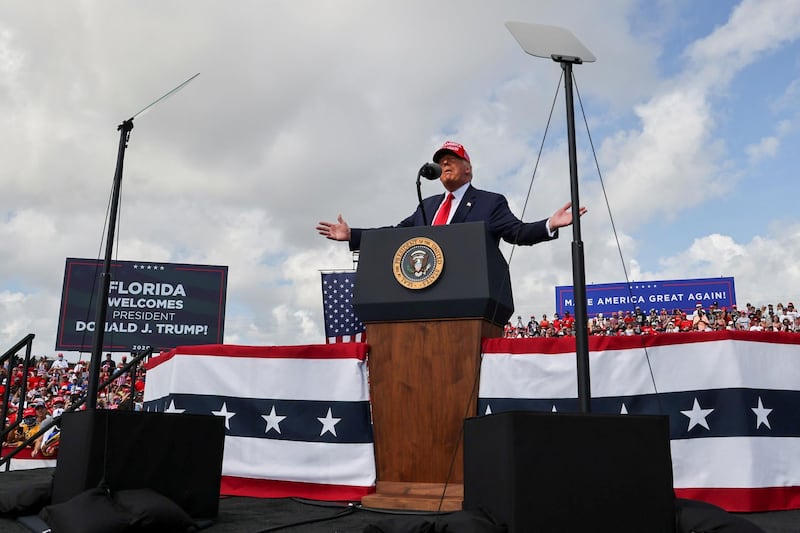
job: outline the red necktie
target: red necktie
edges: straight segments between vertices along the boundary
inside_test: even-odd
[[[451,208],[452,202],[455,196],[451,193],[449,193],[440,207],[432,224],[433,225],[443,225],[447,224]]]

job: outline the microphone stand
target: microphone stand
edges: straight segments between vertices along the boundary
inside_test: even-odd
[[[89,368],[89,378],[87,388],[86,409],[96,409],[97,395],[100,388],[99,379],[101,367],[101,356],[103,348],[111,275],[111,265],[123,170],[124,155],[133,125],[134,119],[148,111],[155,105],[179,91],[199,75],[197,73],[148,105],[118,126],[120,133],[116,166],[112,189],[108,231],[106,240],[104,262],[97,297],[97,305],[95,319],[95,332]]]
[[[423,202],[421,191],[421,177],[427,165],[423,165],[420,169],[417,175],[416,181],[416,185],[418,198],[418,203],[422,214],[423,220],[423,225],[427,227],[428,223],[427,218]]]
[[[105,323],[108,306],[108,297],[111,278],[111,265],[123,169],[124,156],[130,133],[133,128],[133,117],[121,123],[118,127],[120,135],[116,168],[113,182],[108,231],[105,250],[104,267],[100,279],[100,285],[95,320],[95,332],[90,363],[89,382],[88,380],[86,409],[95,409],[96,405],[101,364],[101,356],[104,340]]]

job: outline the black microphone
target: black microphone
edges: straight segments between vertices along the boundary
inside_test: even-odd
[[[419,203],[419,208],[421,212],[423,220],[423,224],[427,226],[428,224],[422,197],[420,177],[424,177],[429,180],[434,180],[439,178],[442,173],[442,167],[438,164],[429,162],[422,165],[417,175],[416,184]]]
[[[419,175],[427,179],[432,180],[438,179],[442,173],[442,169],[440,165],[436,163],[432,163],[428,162],[430,163],[426,163],[420,168]]]

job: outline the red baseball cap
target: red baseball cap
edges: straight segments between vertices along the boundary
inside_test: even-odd
[[[439,159],[445,155],[445,153],[450,153],[471,163],[470,158],[463,145],[449,140],[443,144],[441,148],[436,151],[433,156],[433,161],[438,163]]]

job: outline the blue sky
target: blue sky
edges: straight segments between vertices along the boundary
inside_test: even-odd
[[[800,299],[800,226],[796,212],[800,75],[800,5],[796,0],[688,1],[405,1],[178,1],[154,4],[93,2],[53,4],[45,11],[24,3],[6,5],[0,24],[0,251],[0,346],[9,346],[30,332],[36,333],[34,352],[53,355],[65,257],[97,258],[116,155],[118,123],[194,73],[202,73],[192,84],[136,121],[126,157],[117,257],[124,260],[229,265],[226,343],[284,345],[323,342],[319,270],[351,268],[347,245],[325,241],[313,231],[318,220],[333,220],[339,212],[355,227],[395,224],[415,208],[415,172],[447,138],[466,144],[474,163],[476,187],[505,192],[514,211],[521,214],[560,70],[555,63],[525,55],[503,24],[510,20],[568,27],[599,59],[575,69],[609,201],[607,208],[579,113],[578,132],[582,201],[590,210],[582,222],[589,283],[607,283],[625,279],[607,211],[613,214],[627,270],[633,280],[734,276],[739,300],[766,303]],[[553,313],[555,286],[571,284],[570,231],[554,242],[515,250],[511,266],[517,314]],[[570,198],[562,89],[524,219],[543,219]],[[425,194],[441,192],[438,183],[425,183]]]

